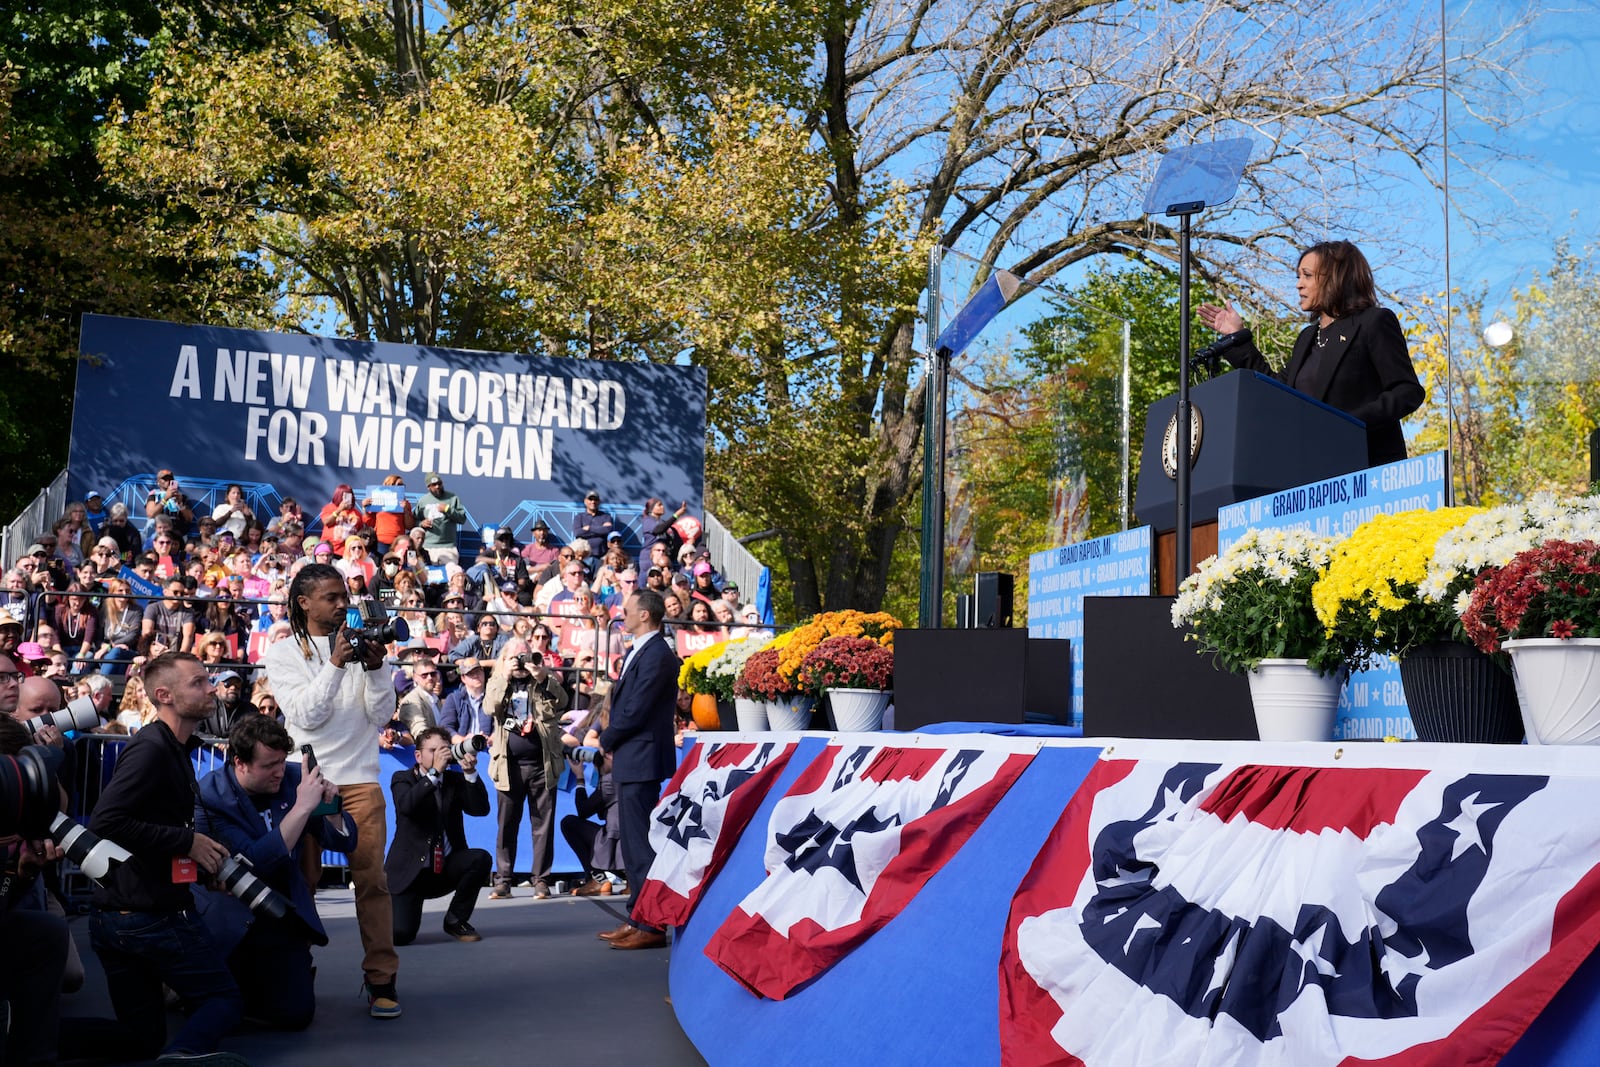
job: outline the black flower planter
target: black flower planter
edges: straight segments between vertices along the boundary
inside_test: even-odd
[[[1467,644],[1451,640],[1422,644],[1406,655],[1399,667],[1409,710],[1419,741],[1514,744],[1522,741],[1524,731],[1513,679],[1509,671],[1501,668],[1490,656]]]

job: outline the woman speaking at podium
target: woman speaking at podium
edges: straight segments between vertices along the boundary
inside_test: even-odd
[[[1291,358],[1283,372],[1275,374],[1253,341],[1251,333],[1232,306],[1202,305],[1197,310],[1203,323],[1225,335],[1221,353],[1233,366],[1267,373],[1295,389],[1366,422],[1369,466],[1405,459],[1407,453],[1399,420],[1419,407],[1425,395],[1409,357],[1407,344],[1395,313],[1378,305],[1372,272],[1365,257],[1354,244],[1343,240],[1318,243],[1302,253],[1296,271],[1300,308],[1309,314],[1310,323],[1297,337]]]

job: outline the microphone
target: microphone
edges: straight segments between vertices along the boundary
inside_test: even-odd
[[[1209,374],[1215,374],[1219,367],[1219,358],[1222,352],[1231,347],[1239,341],[1244,331],[1243,330],[1221,336],[1210,345],[1196,353],[1189,361],[1189,370],[1205,368]]]

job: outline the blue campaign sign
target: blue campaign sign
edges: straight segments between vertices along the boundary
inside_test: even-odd
[[[1449,477],[1447,453],[1442,450],[1221,507],[1218,514],[1219,551],[1224,550],[1248,529],[1298,528],[1311,530],[1325,536],[1344,536],[1375,515],[1444,507]],[[1339,718],[1335,726],[1335,739],[1370,739],[1391,736],[1409,740],[1416,737],[1404,696],[1398,666],[1389,659],[1381,667],[1353,674],[1341,692]]]
[[[1028,591],[1028,631],[1030,637],[1072,640],[1072,686],[1071,725],[1083,725],[1083,675],[1084,597],[1089,596],[1149,596],[1153,587],[1153,538],[1150,526],[1141,527],[1033,554],[1029,562]]]
[[[150,478],[159,468],[172,468],[197,511],[220,501],[227,482],[241,482],[258,517],[270,520],[284,496],[294,496],[313,521],[339,482],[363,488],[398,473],[412,499],[424,492],[424,473],[437,471],[468,512],[463,534],[507,526],[523,540],[536,517],[545,516],[559,536],[568,529],[555,512],[577,513],[586,492],[594,488],[622,527],[634,527],[644,500],[652,496],[701,508],[704,491],[706,373],[703,368],[467,351],[87,315],[83,321],[69,469],[69,494],[79,499],[92,487],[141,518]]]

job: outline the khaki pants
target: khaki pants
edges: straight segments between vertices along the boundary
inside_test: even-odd
[[[357,785],[341,785],[339,789],[345,811],[351,815],[357,826],[357,847],[349,855],[351,876],[355,886],[355,906],[364,953],[363,967],[368,984],[379,985],[395,981],[399,960],[394,946],[392,906],[383,862],[386,839],[386,809],[382,789],[376,782]]]

